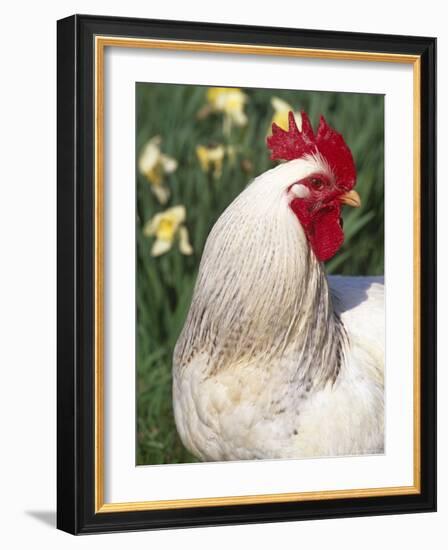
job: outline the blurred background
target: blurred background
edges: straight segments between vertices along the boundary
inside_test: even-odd
[[[136,87],[136,133],[137,199],[136,209],[137,261],[136,305],[137,309],[137,438],[136,461],[139,465],[197,461],[182,445],[175,428],[171,395],[171,365],[173,349],[187,313],[202,251],[209,231],[221,213],[253,178],[277,164],[270,160],[266,142],[272,121],[286,128],[288,111],[307,111],[315,130],[321,113],[330,125],[343,135],[354,156],[358,174],[356,188],[362,199],[361,209],[343,209],[345,245],[326,265],[328,273],[352,275],[379,275],[384,273],[384,98],[380,95],[344,93],[254,89],[210,88],[195,86],[138,83]]]

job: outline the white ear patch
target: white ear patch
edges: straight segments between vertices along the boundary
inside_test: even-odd
[[[301,184],[295,184],[291,186],[290,191],[295,197],[300,198],[305,198],[309,196],[310,195],[310,191],[309,190],[305,185]]]

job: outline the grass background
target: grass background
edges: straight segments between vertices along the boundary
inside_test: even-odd
[[[362,209],[344,209],[345,244],[335,257],[327,263],[327,272],[351,275],[367,275],[384,274],[384,97],[379,95],[256,89],[243,89],[249,98],[245,108],[249,123],[241,128],[234,128],[229,136],[223,134],[222,114],[215,114],[198,121],[197,114],[205,104],[207,88],[197,86],[138,83],[136,87],[136,160],[145,143],[155,135],[162,136],[162,152],[178,160],[178,170],[165,177],[165,184],[172,191],[168,205],[161,206],[151,191],[147,178],[137,173],[136,233],[137,237],[137,287],[136,291],[137,323],[137,438],[136,461],[138,465],[197,461],[183,446],[177,434],[173,418],[171,394],[171,361],[173,349],[187,313],[203,247],[212,225],[227,206],[250,180],[276,164],[270,160],[265,140],[273,114],[270,100],[274,96],[284,99],[296,110],[306,110],[315,129],[321,113],[343,135],[354,156],[358,172],[357,189],[362,199]],[[142,230],[145,222],[164,209],[176,205],[185,205],[187,212],[186,224],[194,251],[193,256],[182,256],[176,243],[166,255],[155,258],[151,257],[152,238],[145,237]],[[233,162],[225,158],[221,177],[216,179],[202,171],[196,156],[195,146],[219,143],[236,147],[237,153]]]

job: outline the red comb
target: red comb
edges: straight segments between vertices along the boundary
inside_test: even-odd
[[[274,123],[272,125],[272,135],[267,138],[267,144],[271,151],[271,160],[291,160],[301,158],[307,155],[320,154],[326,161],[333,173],[339,186],[345,190],[349,190],[354,187],[356,180],[356,170],[351,152],[341,135],[328,125],[323,116],[320,117],[317,133],[314,133],[307,114],[303,111],[301,112],[302,122],[302,131],[298,130],[293,113],[291,110],[288,117],[289,121],[289,128],[287,132]]]

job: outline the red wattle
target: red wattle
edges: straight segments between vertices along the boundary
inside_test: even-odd
[[[312,249],[316,257],[320,261],[326,261],[332,258],[343,244],[344,240],[344,234],[341,225],[341,206],[339,202],[334,202],[326,205],[318,210],[314,210],[312,204],[302,200],[295,199],[291,202],[290,206],[297,217],[303,228]]]

